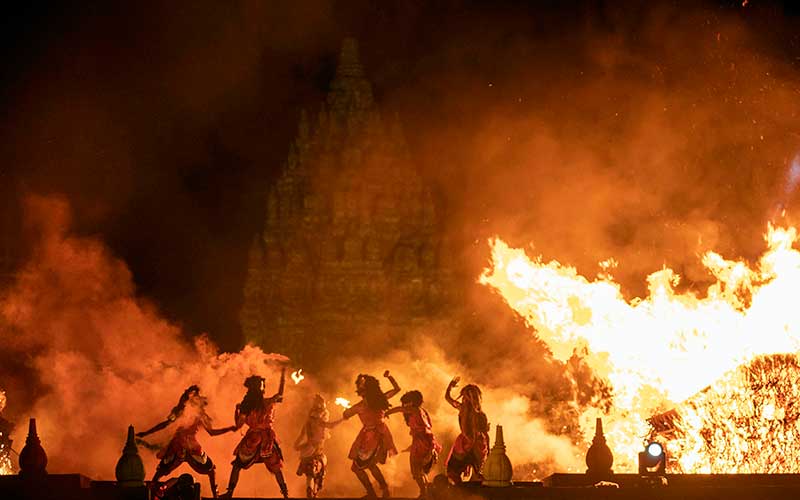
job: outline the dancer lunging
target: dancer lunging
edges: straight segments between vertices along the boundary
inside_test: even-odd
[[[248,430],[234,451],[233,465],[225,497],[231,497],[238,481],[240,470],[247,469],[257,463],[263,463],[269,472],[274,475],[284,498],[288,498],[288,491],[282,471],[283,463],[283,457],[273,425],[276,404],[282,402],[285,382],[285,368],[282,372],[278,392],[269,398],[264,398],[264,378],[256,375],[247,378],[244,384],[247,391],[241,403],[237,404],[235,412],[235,428],[238,429],[247,424]]]
[[[140,438],[163,429],[173,423],[177,423],[178,427],[168,444],[155,455],[160,459],[151,482],[156,483],[161,478],[168,475],[183,463],[187,463],[195,472],[208,476],[213,497],[217,497],[217,487],[215,479],[215,465],[202,449],[196,437],[200,427],[204,428],[209,435],[214,436],[234,430],[233,426],[219,429],[212,428],[211,418],[206,414],[207,399],[200,394],[200,388],[196,385],[192,385],[183,392],[178,403],[171,411],[166,420],[145,431],[135,434]]]

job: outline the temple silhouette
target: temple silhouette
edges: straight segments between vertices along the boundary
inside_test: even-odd
[[[334,349],[346,349],[349,338],[362,338],[360,333],[371,333],[389,343],[410,326],[424,322],[447,310],[453,270],[443,260],[444,245],[441,218],[430,187],[417,171],[408,150],[398,118],[385,119],[376,105],[370,84],[361,65],[355,39],[345,39],[326,101],[312,121],[302,114],[297,135],[289,150],[281,178],[268,190],[263,229],[251,245],[240,320],[245,338],[266,348],[285,353],[298,363],[318,362]]]

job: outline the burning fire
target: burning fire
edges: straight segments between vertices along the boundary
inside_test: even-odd
[[[498,239],[491,241],[492,264],[479,281],[494,288],[550,348],[555,358],[564,362],[575,353],[584,353],[584,361],[613,388],[613,406],[603,417],[608,442],[614,452],[616,469],[635,470],[637,454],[652,431],[646,419],[675,408],[674,439],[666,447],[676,462],[673,468],[686,472],[800,472],[800,453],[780,461],[794,445],[796,415],[791,404],[799,394],[796,354],[800,341],[800,309],[792,303],[800,294],[800,253],[792,247],[798,236],[795,228],[777,228],[770,225],[766,237],[767,249],[755,265],[726,259],[714,252],[705,253],[702,262],[715,281],[703,295],[675,290],[680,277],[667,267],[648,276],[649,295],[626,302],[617,283],[608,274],[609,265],[601,266],[602,272],[594,281],[581,276],[573,267],[529,257]],[[594,419],[602,413],[599,409],[586,409],[581,416],[583,435],[591,439]]]
[[[0,475],[9,475],[14,473],[10,455],[12,450],[10,448],[10,437],[5,433],[10,431],[4,423],[5,423],[4,419],[0,416]],[[5,392],[0,388],[0,415],[2,415],[2,413],[5,408],[7,401]]]
[[[295,384],[299,384],[305,377],[302,373],[302,369],[297,370],[291,374],[291,377]]]
[[[10,449],[8,449],[5,443],[6,437],[1,431],[0,434],[0,475],[9,475],[14,473],[12,463],[10,456]]]
[[[351,403],[350,401],[346,399],[341,397],[337,397],[335,400],[335,404],[340,406],[346,409],[351,407]]]
[[[796,438],[800,415],[800,411],[795,403],[800,397],[800,361],[794,353],[760,357],[734,371],[677,407],[679,418],[675,423],[674,438],[667,444],[675,460],[673,469],[677,471],[694,471],[708,473],[735,471],[741,473],[766,473],[799,472],[800,445]]]

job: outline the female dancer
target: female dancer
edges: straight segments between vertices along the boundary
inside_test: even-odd
[[[306,475],[307,498],[315,498],[322,488],[324,478],[326,473],[327,457],[324,451],[324,443],[330,436],[329,430],[341,423],[341,419],[329,423],[329,412],[323,397],[317,394],[306,422],[300,434],[294,444],[294,448],[300,452],[301,458],[297,471],[298,476]]]
[[[423,397],[420,391],[414,390],[404,394],[401,398],[402,406],[388,410],[386,415],[402,412],[406,423],[409,427],[412,438],[412,443],[409,449],[410,453],[410,463],[411,475],[418,485],[420,492],[419,498],[426,498],[428,480],[427,475],[437,461],[442,448],[433,435],[430,414],[422,407]]]
[[[460,393],[459,400],[451,397],[451,390],[458,385],[460,377],[455,377],[448,385],[445,395],[446,401],[459,411],[459,424],[461,432],[454,443],[447,460],[447,477],[455,483],[461,483],[463,474],[470,474],[472,480],[482,480],[481,472],[489,451],[489,439],[488,435],[489,427],[488,419],[481,409],[481,392],[477,385],[470,384],[463,387]]]
[[[343,412],[343,419],[349,419],[357,414],[363,426],[352,446],[348,456],[353,461],[351,469],[367,491],[367,497],[377,497],[366,471],[370,471],[381,489],[383,498],[388,498],[390,494],[388,485],[377,464],[385,464],[387,457],[397,453],[390,431],[385,422],[385,411],[391,406],[387,400],[399,393],[400,387],[387,369],[383,375],[392,383],[392,389],[385,392],[381,391],[379,382],[376,378],[369,375],[361,374],[356,378],[356,393],[363,399]]]
[[[215,429],[211,427],[211,418],[206,414],[207,399],[200,394],[200,388],[196,385],[192,385],[183,392],[178,403],[171,411],[166,420],[145,431],[135,434],[140,438],[165,428],[174,422],[178,422],[178,426],[173,436],[165,448],[161,449],[156,455],[160,460],[151,482],[155,483],[162,477],[168,475],[183,463],[187,463],[195,472],[208,476],[213,497],[217,498],[217,487],[215,479],[215,466],[212,461],[203,450],[196,437],[200,427],[204,428],[209,435],[214,436],[233,431],[234,427]]]
[[[276,403],[282,402],[285,383],[285,367],[281,376],[278,392],[269,398],[264,398],[264,378],[256,375],[247,378],[244,385],[248,390],[243,399],[236,407],[235,414],[235,429],[241,428],[244,424],[248,424],[248,430],[234,451],[233,465],[225,497],[230,498],[238,482],[240,470],[247,469],[256,463],[264,463],[268,471],[274,475],[284,498],[288,498],[288,490],[282,473],[283,457],[273,426]]]

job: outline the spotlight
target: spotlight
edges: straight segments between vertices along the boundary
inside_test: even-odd
[[[665,473],[666,465],[666,451],[662,444],[655,442],[651,442],[646,445],[645,450],[639,453],[639,475],[660,475]]]

